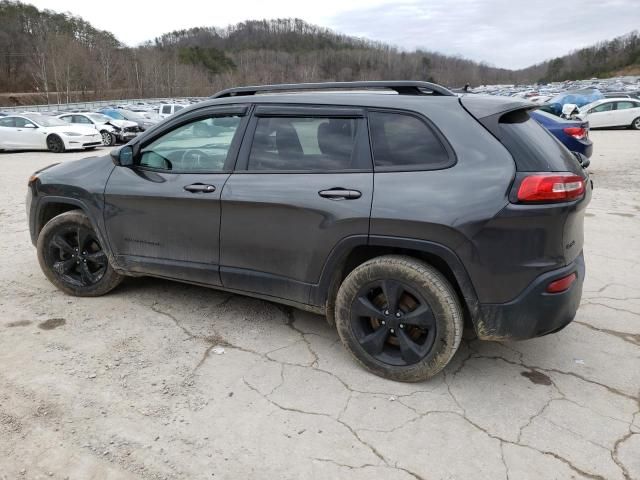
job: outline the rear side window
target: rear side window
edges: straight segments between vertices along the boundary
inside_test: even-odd
[[[617,102],[616,110],[620,110],[635,108],[638,108],[640,105],[634,102],[629,101],[627,102]]]
[[[364,163],[359,138],[365,123],[362,118],[296,117],[259,117],[257,123],[248,163],[248,170],[295,171],[317,171],[360,170],[368,167]]]
[[[504,115],[500,118],[498,126],[498,135],[500,140],[509,151],[515,160],[518,171],[558,171],[581,172],[582,169],[573,154],[558,141],[551,133],[530,117],[526,110],[518,110]]]
[[[383,112],[369,112],[369,123],[375,166],[377,170],[428,170],[445,168],[453,165],[453,160],[438,137],[426,123],[416,117],[406,114]]]

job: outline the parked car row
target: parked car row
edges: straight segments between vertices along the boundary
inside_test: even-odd
[[[76,149],[92,149],[98,146],[113,146],[119,143],[127,143],[138,135],[186,106],[182,104],[166,104],[158,106],[161,114],[150,111],[137,111],[121,108],[104,108],[96,112],[86,111],[34,113],[29,112],[15,113],[0,113],[0,150],[47,150],[58,153]]]

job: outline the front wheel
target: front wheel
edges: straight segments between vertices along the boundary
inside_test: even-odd
[[[630,128],[637,130],[640,130],[640,117],[639,117],[635,119],[634,120],[631,125]]]
[[[103,146],[111,146],[115,144],[116,142],[116,136],[111,133],[107,131],[102,131],[101,134]]]
[[[64,143],[60,137],[56,135],[50,135],[46,140],[48,150],[54,153],[61,153],[65,152],[65,147]]]
[[[414,382],[431,378],[443,369],[457,351],[463,333],[463,315],[457,294],[451,285],[441,273],[423,261],[408,256],[388,255],[367,261],[352,271],[343,282],[337,295],[335,318],[339,335],[346,348],[363,366],[379,376],[399,381]]]
[[[121,282],[123,277],[113,270],[109,263],[107,255],[99,241],[91,223],[86,215],[77,209],[56,216],[45,225],[40,233],[37,243],[38,259],[42,270],[47,277],[58,289],[75,296],[98,296],[106,294],[114,288]]]

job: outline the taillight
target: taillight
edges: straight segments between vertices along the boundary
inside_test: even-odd
[[[571,136],[577,139],[583,139],[587,136],[587,132],[585,128],[577,127],[568,127],[563,129],[566,134]]]
[[[547,174],[535,174],[525,177],[520,184],[517,195],[518,201],[523,202],[558,202],[572,200],[578,198],[584,194],[585,190],[585,179],[579,175],[569,174],[545,173]]]
[[[546,289],[547,293],[559,293],[565,291],[570,288],[570,287],[577,278],[576,272],[572,274],[549,283]]]

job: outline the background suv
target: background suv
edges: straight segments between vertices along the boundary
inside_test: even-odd
[[[38,172],[30,179],[27,203],[30,230],[44,274],[62,291],[79,296],[103,295],[118,285],[123,276],[152,275],[246,294],[324,314],[337,328],[344,345],[363,365],[380,376],[414,382],[437,374],[450,360],[459,346],[465,317],[481,339],[524,339],[557,331],[572,321],[580,300],[585,271],[583,259],[583,215],[593,187],[577,158],[529,116],[530,102],[473,95],[458,97],[440,86],[423,82],[359,82],[246,87],[222,91],[211,99],[185,109],[107,156],[65,163]],[[382,94],[375,89],[391,90],[397,94]]]

